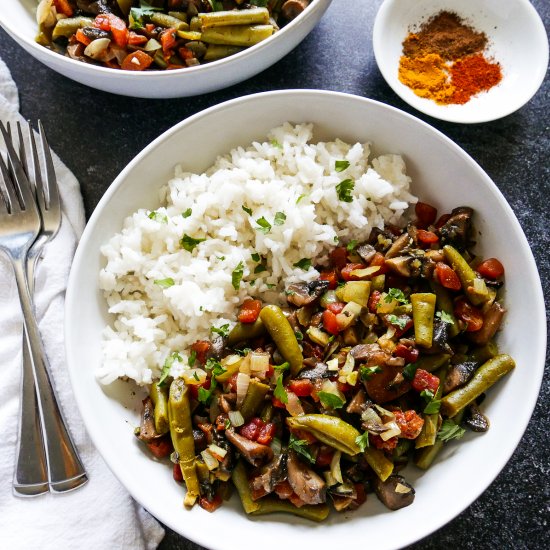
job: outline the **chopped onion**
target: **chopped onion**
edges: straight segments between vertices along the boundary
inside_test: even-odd
[[[342,383],[347,383],[353,386],[355,386],[357,382],[357,371],[354,371],[355,364],[355,360],[351,353],[347,353],[346,360],[344,365],[341,370],[340,368],[338,381]]]
[[[37,8],[36,17],[37,23],[45,27],[51,27],[55,26],[56,22],[56,18],[52,8],[53,0],[42,0],[39,4]]]
[[[341,451],[336,451],[333,456],[331,462],[330,466],[330,470],[331,474],[335,480],[339,483],[343,483],[343,480],[340,465]]]
[[[218,461],[222,461],[225,456],[226,456],[227,452],[227,450],[213,443],[208,446],[209,453],[210,452]]]
[[[390,422],[389,422],[384,425],[387,429],[387,430],[381,433],[380,436],[383,440],[383,441],[387,441],[391,438],[395,436],[399,436],[401,433],[401,431],[399,427],[396,422],[392,421]]]
[[[338,484],[337,479],[336,481],[330,471],[324,471],[323,474],[325,478],[326,483],[328,487],[331,487]]]
[[[182,377],[187,385],[196,385],[204,383],[207,377],[207,372],[200,368],[193,368],[191,369],[185,369],[182,373]]]
[[[222,366],[227,367],[225,366],[230,366],[234,365],[242,360],[241,356],[237,354],[231,354],[222,359],[221,362]]]
[[[251,371],[250,370],[250,353],[248,353],[242,360],[240,365],[239,368],[239,372],[245,374],[249,375]]]
[[[108,38],[98,38],[91,41],[89,45],[85,49],[83,54],[93,59],[103,59],[105,52],[109,46],[112,41]]]
[[[261,352],[251,352],[247,355],[250,359],[250,374],[258,377],[259,378],[265,378],[268,370],[269,370],[269,354]]]
[[[206,449],[201,452],[201,455],[208,469],[208,470],[212,470],[216,469],[219,465],[219,463],[217,459],[212,455],[208,449]]]
[[[293,392],[287,390],[288,401],[286,404],[286,408],[288,412],[291,416],[296,416],[303,415],[304,411],[297,395]]]
[[[338,367],[339,363],[338,362],[338,358],[334,358],[326,362],[329,371],[338,371]]]
[[[179,453],[178,453],[175,451],[173,451],[170,455],[170,460],[172,463],[177,464],[179,461]]]
[[[229,411],[228,413],[229,419],[231,423],[232,426],[237,427],[242,426],[244,423],[244,419],[240,411]]]
[[[236,383],[236,389],[237,397],[236,402],[237,408],[241,406],[244,400],[249,386],[250,380],[250,376],[240,371],[237,376]]]
[[[398,493],[402,494],[406,494],[411,492],[411,488],[404,485],[398,482],[395,488],[395,492]]]
[[[345,402],[346,400],[345,395],[339,390],[337,382],[326,379],[322,383],[321,387],[321,391],[329,393],[335,395],[340,399]]]
[[[374,406],[380,414],[383,421],[384,422],[392,421],[395,420],[395,414],[392,412],[384,408],[379,405],[375,404]]]

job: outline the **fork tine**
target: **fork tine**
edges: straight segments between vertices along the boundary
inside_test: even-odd
[[[47,209],[52,210],[56,209],[60,211],[60,201],[59,190],[55,172],[51,150],[49,146],[43,126],[40,120],[38,122],[39,132],[46,169],[47,191],[48,191],[47,202]]]
[[[37,207],[34,194],[32,190],[31,185],[23,169],[23,167],[17,156],[11,138],[3,124],[0,124],[0,130],[3,136],[6,145],[9,164],[12,169],[16,186],[22,199],[22,206],[24,210],[37,210]]]
[[[29,181],[31,180],[27,161],[27,157],[25,149],[24,139],[23,138],[22,129],[20,121],[17,121],[17,128],[19,148],[19,152],[18,156],[21,163],[24,171]],[[29,125],[27,125],[29,129],[30,131]]]
[[[7,208],[11,213],[18,212],[21,210],[18,198],[12,183],[11,178],[9,174],[8,168],[4,160],[0,154],[0,171],[2,174],[2,181],[0,184],[1,189],[3,198],[7,204]]]
[[[34,181],[36,196],[39,208],[42,213],[46,210],[46,192],[43,184],[42,175],[36,143],[32,127],[29,122],[29,133],[31,148],[32,167],[34,176]]]

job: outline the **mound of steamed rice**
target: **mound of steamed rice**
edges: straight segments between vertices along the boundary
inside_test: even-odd
[[[107,263],[100,273],[100,285],[115,321],[104,330],[102,365],[96,375],[103,384],[127,376],[140,384],[147,384],[158,378],[166,361],[172,362],[170,374],[175,377],[188,367],[188,348],[194,341],[211,337],[211,328],[234,324],[239,305],[248,297],[257,297],[268,303],[283,303],[285,285],[294,281],[309,281],[319,276],[314,266],[326,263],[329,251],[339,244],[366,240],[374,227],[383,227],[385,223],[402,225],[404,211],[417,199],[409,192],[410,182],[401,156],[388,154],[369,160],[369,144],[348,144],[341,141],[311,143],[313,128],[310,124],[292,125],[287,123],[272,130],[265,142],[237,148],[217,160],[205,174],[192,174],[176,168],[176,176],[161,191],[161,206],[154,211],[142,209],[126,219],[122,231],[101,248]],[[337,186],[346,179],[354,182],[350,203],[340,199]],[[202,241],[195,245],[182,246],[183,235]],[[350,164],[344,170],[339,162],[346,160]],[[181,360],[172,361],[175,351]]]

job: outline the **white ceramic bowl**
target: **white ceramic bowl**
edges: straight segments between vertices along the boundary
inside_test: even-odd
[[[164,523],[188,538],[210,549],[240,550],[261,544],[262,550],[279,550],[283,548],[313,548],[320,550],[356,547],[358,541],[378,550],[402,547],[428,534],[456,516],[488,486],[506,463],[526,428],[536,400],[544,368],[546,328],[543,296],[538,273],[528,243],[516,218],[494,183],[464,151],[432,127],[392,107],[356,96],[324,91],[293,90],[252,95],[215,106],[183,121],[155,140],[122,171],[93,212],[79,245],[71,271],[66,302],[66,345],[68,365],[76,399],[89,433],[109,466],[138,502]],[[389,512],[373,495],[355,514],[333,514],[324,524],[315,524],[286,515],[248,519],[235,498],[212,515],[197,507],[188,512],[182,508],[182,488],[172,480],[171,468],[150,459],[132,433],[139,420],[140,399],[129,384],[121,382],[102,388],[93,375],[100,362],[101,331],[109,321],[104,299],[98,288],[98,274],[102,264],[99,247],[122,228],[123,218],[140,208],[157,208],[159,188],[172,177],[174,166],[182,162],[186,170],[202,171],[212,164],[217,155],[264,137],[269,130],[285,121],[314,123],[316,139],[341,138],[347,141],[373,141],[375,152],[391,152],[403,154],[413,181],[413,192],[444,211],[466,203],[476,209],[475,223],[483,236],[480,253],[500,258],[506,268],[506,322],[499,336],[500,347],[517,360],[517,368],[488,393],[484,406],[492,426],[486,434],[470,434],[457,444],[448,444],[430,471],[422,472],[410,466],[406,474],[417,490],[414,504],[397,512]]]
[[[314,0],[306,10],[277,33],[262,42],[228,58],[203,65],[179,70],[134,72],[111,69],[81,62],[54,52],[36,43],[37,25],[35,20],[36,0],[2,0],[2,8],[0,12],[0,24],[9,35],[32,56],[59,73],[78,82],[103,91],[134,97],[151,98],[168,98],[192,96],[225,88],[251,77],[267,68],[279,60],[296,47],[315,26],[333,0]]]
[[[544,25],[535,9],[528,0],[421,0],[410,1],[396,0],[385,0],[376,16],[373,32],[373,48],[377,64],[385,80],[398,96],[414,108],[430,116],[447,121],[463,123],[476,123],[494,120],[505,116],[517,110],[530,100],[542,83],[548,66],[548,42]],[[479,94],[464,105],[439,105],[429,99],[419,97],[398,79],[399,60],[402,54],[402,43],[411,28],[443,10],[455,12],[474,28],[485,33],[489,39],[488,55],[495,58],[501,64],[503,75],[501,83],[487,92]]]

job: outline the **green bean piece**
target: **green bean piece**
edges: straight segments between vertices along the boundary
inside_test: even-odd
[[[375,448],[369,447],[364,450],[364,456],[367,462],[380,479],[381,481],[385,481],[392,473],[395,465],[385,456],[383,452]]]
[[[371,280],[372,284],[372,290],[380,291],[380,292],[384,291],[385,285],[385,275],[384,274],[380,275],[373,276]]]
[[[478,347],[472,349],[469,356],[469,360],[479,362],[480,364],[485,362],[493,357],[498,354],[498,345],[493,341],[491,341],[486,344],[482,346]]]
[[[477,276],[473,269],[469,265],[460,252],[450,245],[444,245],[443,250],[446,258],[458,276],[461,282],[463,288],[470,301],[475,305],[479,305],[489,300],[490,294],[483,279]],[[474,282],[477,278],[476,287],[475,289]]]
[[[236,25],[268,24],[270,15],[267,8],[256,7],[250,9],[236,10],[216,11],[204,13],[199,13],[199,17],[201,21],[203,29],[214,27]]]
[[[441,402],[441,410],[442,414],[449,417],[453,417],[462,409],[471,403],[501,378],[515,367],[515,362],[508,354],[500,354],[490,359],[480,366],[467,384],[451,392],[444,397]]]
[[[453,301],[450,293],[442,286],[432,281],[431,280],[430,285],[436,296],[436,308],[441,311],[445,312],[449,318],[453,322],[449,324],[449,336],[453,338],[458,335],[459,331],[458,324],[454,315]]]
[[[235,373],[239,372],[240,367],[242,363],[243,358],[235,355],[231,355],[226,357],[221,360],[221,364],[224,370],[221,374],[214,375],[217,382],[224,383],[228,381]]]
[[[231,474],[231,478],[240,498],[244,510],[246,514],[250,514],[259,510],[260,508],[260,503],[252,500],[247,474],[244,466],[241,460],[240,460],[233,469]]]
[[[265,334],[265,327],[261,319],[259,318],[253,323],[237,323],[228,335],[226,343],[229,346],[233,346],[243,341],[257,338]]]
[[[258,509],[251,512],[252,516],[274,513],[288,513],[310,520],[320,522],[326,519],[329,513],[329,508],[327,504],[311,505],[305,505],[299,508],[293,505],[290,501],[267,496],[258,501],[259,507]]]
[[[61,37],[65,37],[68,38],[74,34],[75,34],[78,29],[86,27],[93,27],[93,20],[87,17],[77,16],[78,17],[64,18],[59,20],[56,25],[53,31],[52,36],[52,40],[56,41],[55,40]]]
[[[177,32],[177,36],[185,40],[192,41],[200,41],[202,37],[202,33],[198,31],[184,30],[178,30]]]
[[[150,394],[154,407],[154,419],[156,431],[160,434],[164,434],[168,433],[170,426],[169,427],[168,408],[168,386],[160,386],[156,383],[153,383],[151,387]]]
[[[182,379],[175,379],[170,386],[168,402],[168,406],[170,425],[170,432],[174,449],[178,455],[178,461],[187,489],[187,493],[183,504],[188,507],[192,506],[200,495],[200,489],[195,462],[195,450],[189,398],[189,390]]]
[[[415,449],[418,449],[431,446],[435,444],[439,427],[439,412],[429,414],[423,414],[424,424],[420,433],[415,441]],[[434,400],[440,400],[442,396],[443,387],[446,375],[446,367],[436,373],[440,381],[438,388],[434,396]]]
[[[187,23],[187,18],[188,20],[187,14],[186,12],[176,11],[169,11],[168,14],[169,15],[178,19],[182,21]]]
[[[303,367],[303,355],[295,334],[289,322],[283,312],[278,306],[272,305],[265,305],[260,312],[260,318],[276,345],[280,353],[290,365],[291,375],[296,376]]]
[[[126,16],[128,15],[132,6],[133,2],[133,0],[117,0],[117,3],[123,15]]]
[[[356,441],[360,434],[356,428],[338,417],[322,414],[307,414],[294,417],[288,417],[286,421],[290,429],[298,429],[307,431],[323,442],[342,452],[352,456],[359,453],[360,449]]]
[[[240,411],[245,421],[247,422],[256,415],[256,413],[264,401],[264,397],[270,389],[269,385],[263,383],[252,377],[249,384],[248,389],[241,407]]]
[[[273,33],[274,28],[270,25],[255,25],[251,26],[233,25],[234,26],[217,27],[204,29],[202,32],[201,40],[211,44],[220,44],[246,47],[254,45],[270,37]]]
[[[432,293],[416,293],[410,295],[410,300],[412,304],[415,336],[415,340],[418,345],[425,347],[431,347],[433,336],[433,323],[435,311],[436,295]]]
[[[267,423],[267,422],[271,422],[272,419],[274,414],[274,409],[273,405],[271,401],[266,401],[261,411],[260,416],[261,420]]]
[[[213,44],[208,45],[208,46],[205,54],[203,60],[208,62],[213,61],[227,57],[243,51],[244,48],[236,46],[232,46]]]
[[[166,28],[175,28],[173,29],[184,31],[189,29],[189,25],[185,22],[177,18],[164,13],[158,12],[153,12],[149,15],[151,22],[158,26]]]
[[[439,354],[421,356],[414,364],[417,369],[421,369],[425,370],[429,372],[433,372],[448,363],[451,357],[451,354],[441,353],[437,353]]]

